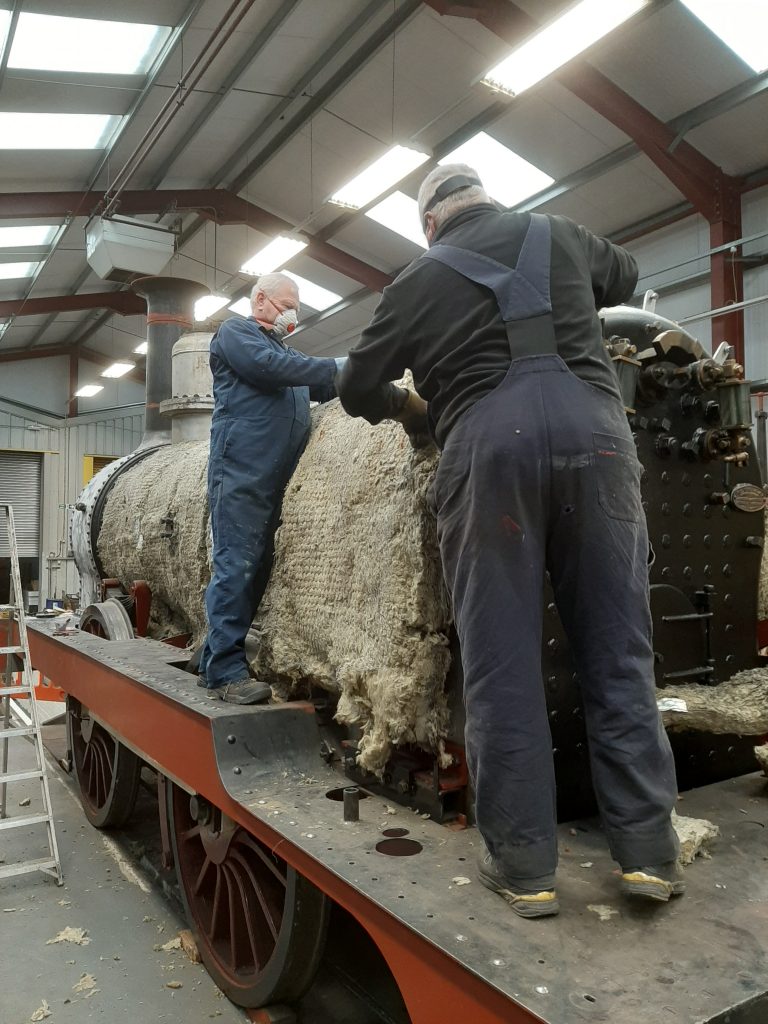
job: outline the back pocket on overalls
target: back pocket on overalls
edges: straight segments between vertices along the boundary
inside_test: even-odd
[[[593,433],[596,477],[599,503],[605,513],[612,518],[632,522],[639,522],[642,515],[642,507],[640,495],[640,465],[633,442],[609,434]]]

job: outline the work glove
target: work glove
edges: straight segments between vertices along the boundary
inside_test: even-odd
[[[399,411],[392,417],[402,425],[411,445],[415,449],[425,448],[433,442],[429,430],[428,417],[427,412],[429,404],[417,394],[407,389],[403,389],[405,397]]]

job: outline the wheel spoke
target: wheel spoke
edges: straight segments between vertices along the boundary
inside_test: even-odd
[[[258,972],[261,967],[253,926],[252,917],[250,911],[250,903],[244,882],[241,873],[236,868],[234,864],[228,864],[227,866],[237,886],[240,895],[242,911],[252,955],[253,965]]]
[[[187,842],[200,835],[203,827],[201,824],[197,824],[192,827],[180,833],[179,837],[182,841]]]
[[[236,903],[235,896],[235,888],[230,878],[225,863],[220,864],[220,870],[226,882],[228,898],[229,928],[230,965],[233,971],[237,971],[237,952],[235,922]]]
[[[212,942],[215,938],[217,933],[222,905],[224,901],[224,897],[222,881],[222,872],[217,868],[216,875],[210,929],[210,938]]]
[[[100,737],[94,736],[94,741],[101,785],[102,800],[98,801],[98,806],[101,807],[106,803],[109,792],[109,784],[108,761],[103,742]]]
[[[231,858],[240,865],[246,874],[250,883],[250,886],[256,897],[260,906],[265,920],[275,942],[276,942],[278,937],[279,927],[274,918],[272,913],[267,904],[263,894],[262,888],[244,857],[238,851],[231,851]]]
[[[211,862],[207,855],[206,855],[197,878],[192,888],[192,890],[195,896],[199,895],[200,889],[209,865],[210,867]]]
[[[238,842],[245,847],[246,847],[258,856],[260,860],[264,863],[283,886],[287,885],[286,876],[281,873],[275,864],[270,855],[265,852],[257,841],[247,833],[241,830],[238,836]]]

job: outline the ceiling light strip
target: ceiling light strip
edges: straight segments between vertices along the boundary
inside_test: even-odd
[[[550,75],[613,31],[648,4],[650,0],[582,0],[562,15],[529,37],[504,60],[487,72],[481,79],[482,83],[497,91],[516,96]]]

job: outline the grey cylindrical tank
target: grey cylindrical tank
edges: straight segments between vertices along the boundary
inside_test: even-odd
[[[210,366],[210,345],[213,335],[205,332],[184,334],[172,347],[172,397],[159,404],[162,415],[171,419],[171,442],[202,441],[208,439],[213,405],[213,384]]]
[[[193,325],[193,303],[207,291],[200,283],[188,280],[165,277],[145,277],[133,282],[132,290],[147,300],[147,335],[148,347],[146,369],[145,432],[139,447],[146,448],[169,442],[168,422],[162,416],[160,405],[171,394],[171,351],[174,344],[183,333]]]

